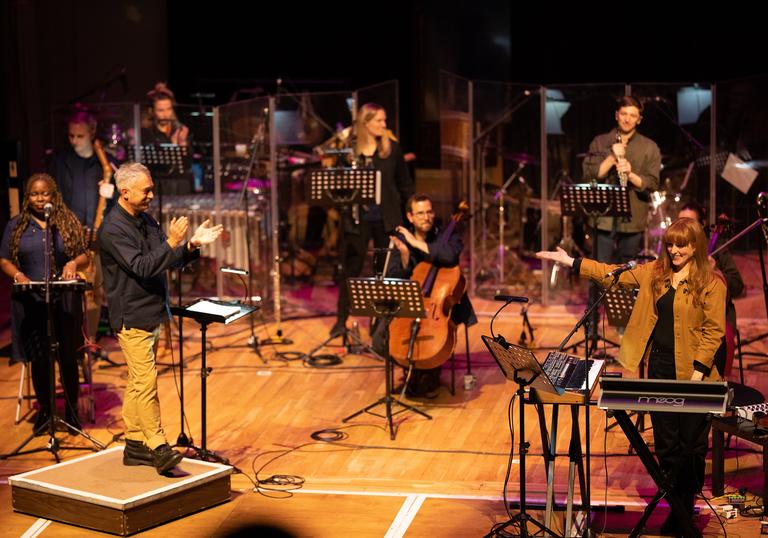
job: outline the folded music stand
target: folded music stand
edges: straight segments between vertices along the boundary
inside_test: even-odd
[[[206,358],[206,351],[207,347],[206,336],[207,328],[210,323],[218,323],[229,324],[245,316],[253,313],[259,306],[244,304],[237,301],[230,302],[201,298],[188,305],[171,307],[171,313],[176,316],[195,320],[200,324],[201,328],[201,446],[197,447],[190,444],[187,448],[194,449],[196,457],[206,461],[215,461],[225,464],[229,464],[228,460],[212,451],[207,450],[207,409],[206,405],[207,397],[206,383],[207,377],[212,373],[212,368],[207,367]]]
[[[597,236],[598,232],[597,225],[599,217],[607,217],[622,218],[631,216],[631,210],[628,186],[601,184],[593,182],[577,184],[563,185],[560,192],[561,212],[563,216],[583,216],[589,221],[593,240],[593,248],[592,257],[597,260]],[[619,344],[597,335],[597,329],[595,325],[592,338],[586,338],[569,346],[568,349],[575,349],[583,343],[586,350],[585,355],[588,359],[597,348],[598,340],[602,340],[609,345],[618,348]]]
[[[347,273],[344,265],[346,261],[346,245],[345,222],[349,219],[352,205],[359,203],[364,204],[381,204],[381,172],[373,168],[344,168],[313,169],[310,174],[309,193],[309,204],[315,203],[320,206],[328,208],[335,208],[340,213],[338,243],[338,274],[343,276]],[[345,327],[341,335],[343,344],[347,348],[350,337],[355,341],[355,345],[366,347],[355,334]],[[339,336],[330,336],[308,353],[310,358],[319,350]],[[339,293],[343,292],[341,284]]]
[[[422,291],[418,281],[387,278],[348,278],[347,282],[350,298],[350,314],[354,316],[380,317],[385,324],[384,339],[389,342],[389,326],[393,318],[413,318],[408,354],[409,363],[412,356],[415,338],[419,328],[420,319],[426,316],[422,295]],[[406,411],[412,411],[430,420],[432,416],[417,408],[406,404],[391,396],[392,388],[392,360],[388,352],[385,358],[385,396],[343,419],[345,423],[364,412],[387,419],[391,440],[395,440],[395,432],[393,426],[393,416]],[[385,416],[371,411],[374,407],[385,404]],[[392,404],[398,405],[402,408],[393,413]]]

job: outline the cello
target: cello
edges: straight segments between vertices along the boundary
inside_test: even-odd
[[[426,315],[424,319],[393,318],[389,328],[389,348],[391,358],[404,367],[408,367],[411,361],[416,369],[430,369],[441,365],[449,358],[455,347],[457,326],[451,319],[452,308],[460,301],[466,287],[466,282],[458,265],[453,267],[437,267],[429,262],[420,262],[414,269],[411,279],[420,282]],[[458,210],[451,218],[450,222],[438,237],[437,244],[445,244],[454,232],[458,224],[467,216],[469,207],[466,201],[461,201]],[[412,354],[409,358],[410,343],[413,338]]]

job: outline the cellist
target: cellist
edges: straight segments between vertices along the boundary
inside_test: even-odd
[[[421,262],[428,262],[438,267],[453,267],[458,265],[463,246],[461,235],[456,231],[442,243],[438,241],[439,231],[435,225],[435,215],[430,197],[425,194],[414,194],[406,201],[406,217],[410,225],[396,227],[396,235],[389,236],[395,249],[388,262],[385,272],[386,276],[394,278],[410,278],[416,265]],[[440,384],[440,366],[429,369],[414,369],[405,392],[410,396],[422,396],[433,397]],[[478,322],[468,297],[465,292],[460,301],[452,309],[451,318],[454,323],[465,323],[469,326]]]

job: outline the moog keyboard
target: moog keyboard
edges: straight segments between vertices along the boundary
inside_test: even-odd
[[[731,397],[727,382],[695,381],[685,380],[633,379],[601,377],[599,381],[600,390],[598,405],[599,409],[614,410],[660,412],[705,413],[721,415],[725,413]]]

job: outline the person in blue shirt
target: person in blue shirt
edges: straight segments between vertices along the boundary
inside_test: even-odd
[[[75,279],[78,271],[86,267],[89,261],[86,251],[86,238],[78,218],[65,205],[54,179],[47,174],[38,173],[31,176],[27,182],[21,212],[6,225],[0,247],[0,270],[17,284],[28,284],[32,281],[45,281],[46,253],[44,239],[46,226],[50,226],[53,240],[53,260],[50,278],[68,280]],[[13,292],[11,305],[12,339],[12,356],[14,360],[30,363],[33,385],[39,409],[34,428],[35,435],[45,434],[45,425],[53,412],[50,398],[50,355],[47,336],[48,309],[41,293],[28,290]],[[55,336],[59,344],[58,359],[66,403],[65,420],[72,428],[81,429],[77,412],[79,377],[77,354],[83,342],[82,313],[82,296],[73,290],[53,293],[53,307]],[[45,205],[50,204],[50,216],[46,220]]]

